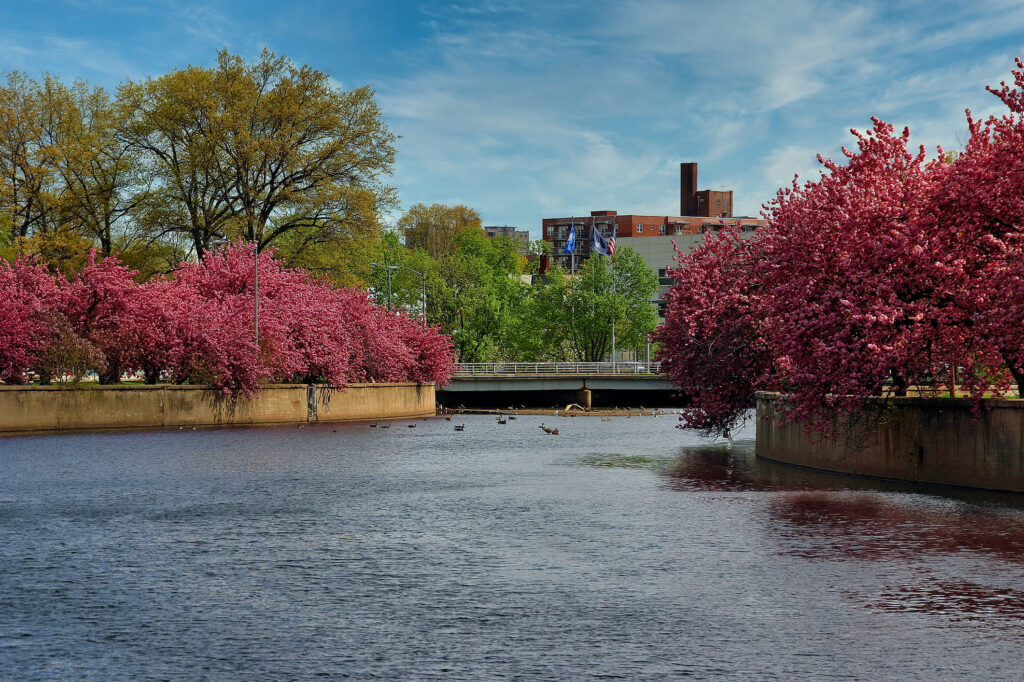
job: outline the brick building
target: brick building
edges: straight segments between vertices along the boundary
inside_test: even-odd
[[[749,217],[732,217],[733,191],[697,190],[697,163],[681,163],[680,168],[680,216],[626,214],[621,216],[614,210],[592,210],[589,216],[576,216],[542,219],[542,239],[551,244],[551,256],[542,259],[541,272],[545,272],[550,265],[556,263],[569,271],[573,260],[577,270],[590,255],[590,242],[591,230],[596,230],[607,239],[615,230],[618,247],[631,247],[643,258],[648,267],[658,273],[660,284],[659,300],[673,281],[666,276],[666,270],[674,265],[675,245],[684,253],[702,243],[706,234],[716,232],[727,226],[737,229],[743,236],[753,236],[759,228],[767,223],[764,219]],[[575,259],[563,252],[571,226],[576,228]]]
[[[753,218],[727,218],[692,216],[619,215],[615,210],[591,211],[590,216],[583,216],[543,219],[542,224],[542,238],[551,244],[552,250],[549,262],[557,263],[566,269],[570,268],[570,256],[563,253],[571,226],[576,228],[575,260],[577,269],[590,254],[590,240],[591,230],[596,229],[606,239],[615,231],[619,246],[628,246],[638,250],[642,249],[641,239],[645,243],[666,245],[670,256],[672,252],[671,241],[677,242],[681,248],[698,244],[702,241],[706,233],[719,231],[727,225],[738,229],[742,233],[754,233],[766,221]]]
[[[685,216],[706,217],[732,217],[733,203],[733,190],[705,190],[699,191],[697,182],[698,164],[692,162],[680,163],[680,213]]]

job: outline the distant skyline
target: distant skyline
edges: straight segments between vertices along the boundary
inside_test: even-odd
[[[1024,56],[1024,5],[1015,0],[868,2],[753,1],[673,2],[662,0],[437,3],[358,0],[303,2],[153,0],[131,4],[104,0],[24,1],[0,5],[0,72],[19,70],[37,78],[44,70],[69,81],[79,77],[112,90],[124,79],[157,76],[188,64],[212,65],[221,47],[252,61],[264,47],[330,74],[339,87],[373,86],[388,124],[401,136],[393,178],[403,210],[418,202],[462,203],[479,210],[486,225],[514,225],[540,237],[541,219],[607,209],[640,214],[678,214],[680,161],[699,162],[700,189],[734,189],[736,214],[752,215],[798,172],[802,179],[816,177],[816,154],[839,158],[841,146],[854,144],[849,128],[868,129],[873,115],[913,131],[912,143],[958,150],[966,139],[965,107],[979,115],[1000,112],[1002,105],[983,88],[1008,78],[1015,56]]]

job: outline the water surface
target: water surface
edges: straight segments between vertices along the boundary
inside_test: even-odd
[[[486,416],[393,422],[390,429],[340,425],[67,434],[0,439],[0,675],[10,679],[306,679],[317,677],[430,679],[729,678],[1020,678],[1024,627],[1024,516],[1020,498],[893,485],[803,471],[754,459],[751,428],[732,443],[707,443],[676,429],[673,417],[617,419],[520,417],[503,426]],[[562,433],[554,437],[537,428],[545,419]]]

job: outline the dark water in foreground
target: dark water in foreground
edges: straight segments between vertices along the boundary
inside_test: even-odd
[[[1018,679],[1024,675],[1024,505],[1021,498],[915,490],[791,469],[754,460],[751,440],[708,445],[674,428],[674,418],[557,419],[562,436],[548,436],[536,427],[543,418],[523,416],[504,427],[485,416],[465,418],[466,432],[456,433],[444,419],[396,423],[388,430],[357,425],[60,435],[0,439],[0,675],[8,679],[307,679],[321,677],[429,679],[558,678],[919,678]]]

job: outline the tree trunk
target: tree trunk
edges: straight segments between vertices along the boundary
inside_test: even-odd
[[[1017,386],[1017,393],[1018,397],[1024,397],[1024,370],[1010,359],[1010,354],[1009,354],[1001,350],[1001,355],[1005,364],[1011,373]]]
[[[908,382],[906,376],[894,369],[892,371],[894,394],[898,397],[907,397]]]
[[[112,368],[98,374],[98,380],[101,385],[108,385],[120,383],[121,377],[121,372],[119,368]]]
[[[101,248],[101,253],[104,258],[109,257],[112,252],[112,240],[109,229],[100,236]]]

